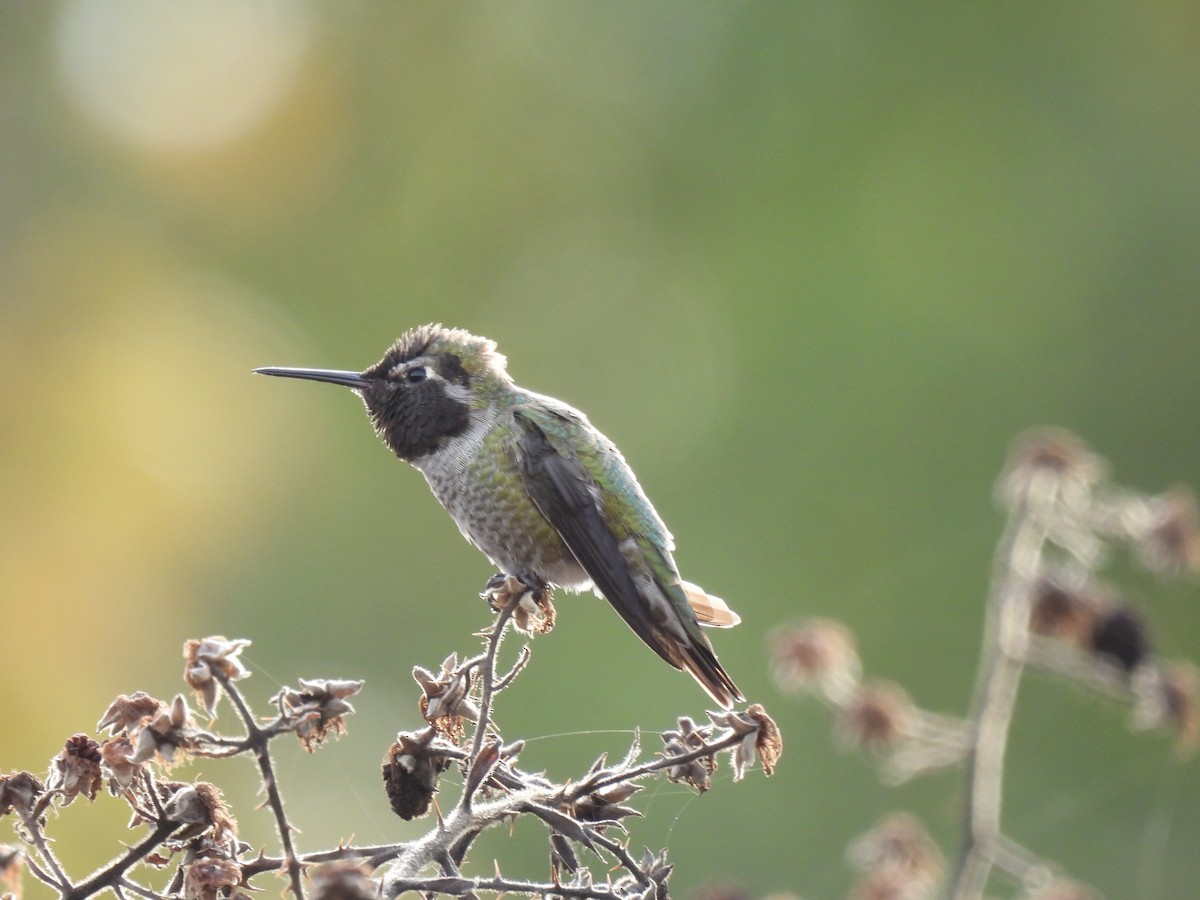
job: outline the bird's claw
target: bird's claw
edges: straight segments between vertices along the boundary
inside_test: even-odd
[[[544,582],[534,576],[499,573],[490,578],[480,596],[487,601],[490,609],[497,613],[507,609],[514,604],[513,621],[516,628],[523,633],[547,633],[554,627],[556,612],[550,600],[550,592]]]

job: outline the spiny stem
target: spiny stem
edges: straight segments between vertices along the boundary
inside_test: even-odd
[[[626,846],[589,828],[591,841],[603,847],[616,858],[625,869],[641,884],[649,884],[650,878],[628,852]]]
[[[495,678],[496,658],[501,640],[509,620],[516,610],[517,601],[513,601],[503,608],[497,616],[489,635],[483,664],[481,668],[481,689],[480,712],[476,729],[474,733],[470,758],[474,759],[478,757],[490,726],[490,712],[495,689]]]
[[[116,887],[120,890],[127,890],[149,900],[161,900],[161,894],[123,877]]]
[[[247,704],[228,676],[218,667],[213,667],[213,672],[238,712],[247,731],[246,743],[253,751],[260,770],[261,779],[274,817],[284,853],[284,861],[296,900],[304,900],[302,877],[302,867],[296,855],[292,839],[292,827],[288,821],[284,810],[282,797],[278,789],[269,748],[269,739],[280,732],[276,730],[265,730],[260,728]]]
[[[400,843],[391,844],[362,846],[345,845],[335,849],[304,854],[298,857],[300,864],[307,865],[349,859],[363,859],[370,860],[373,868],[381,865],[400,853],[408,845]],[[280,869],[286,861],[277,857],[260,856],[242,865],[242,873],[246,879],[262,873]]]
[[[740,744],[744,736],[730,729],[725,736],[688,753],[670,757],[662,756],[630,769],[622,769],[595,781],[584,780],[565,796],[573,800],[611,785],[632,782],[662,769],[685,764],[707,757]]]
[[[521,650],[516,661],[508,672],[500,679],[495,682],[493,688],[493,694],[498,692],[507,688],[524,669],[531,658],[531,652],[529,646],[525,645]]]
[[[61,900],[82,900],[106,888],[115,888],[123,879],[124,873],[162,843],[181,823],[164,819],[159,822],[151,833],[139,843],[129,848],[126,854],[94,874],[84,882],[60,893]]]
[[[23,865],[40,881],[47,885],[58,889],[61,893],[68,889],[69,882],[59,883],[54,875],[44,869],[32,858],[27,854],[23,854],[22,859]]]
[[[454,877],[398,880],[393,884],[397,895],[406,891],[437,891],[459,896],[478,891],[490,893],[543,897],[594,898],[598,900],[611,900],[619,895],[610,887],[597,885],[586,886],[552,885],[510,880],[497,876],[490,878],[463,879]]]
[[[41,860],[50,871],[46,871],[40,867],[35,867],[32,861],[27,855],[25,861],[34,875],[47,884],[63,893],[70,889],[71,882],[54,854],[41,830],[40,821],[40,812],[34,811],[31,815],[25,816],[23,821]]]

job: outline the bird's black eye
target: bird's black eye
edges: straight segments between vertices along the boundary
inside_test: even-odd
[[[425,367],[415,367],[407,372],[405,376],[408,382],[413,383],[424,381],[427,377],[428,373]]]

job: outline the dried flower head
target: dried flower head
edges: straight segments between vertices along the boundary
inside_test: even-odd
[[[667,863],[665,850],[655,856],[647,849],[638,863],[639,867],[646,876],[648,883],[644,884],[640,882],[631,874],[619,879],[612,884],[612,893],[623,900],[669,900],[667,881],[673,869],[673,865]]]
[[[848,746],[878,751],[889,750],[911,736],[917,711],[905,690],[898,684],[877,680],[864,684],[854,697],[839,710],[836,732],[841,740]]]
[[[679,729],[666,731],[661,734],[664,745],[663,756],[670,760],[679,760],[668,767],[666,771],[667,779],[673,782],[689,784],[701,793],[706,792],[711,785],[711,776],[716,767],[716,760],[714,754],[701,755],[694,759],[681,759],[707,747],[707,728],[700,729],[690,717],[680,717],[678,721]]]
[[[1137,536],[1136,548],[1139,560],[1150,570],[1170,575],[1177,575],[1183,572],[1200,573],[1200,515],[1194,493],[1187,486],[1176,486],[1163,494],[1147,501],[1147,524]]]
[[[1150,640],[1147,627],[1140,613],[1131,606],[1122,605],[1096,615],[1088,641],[1088,648],[1095,654],[1116,665],[1127,674],[1132,671],[1148,657],[1151,651]]]
[[[349,860],[339,860],[314,867],[310,875],[313,885],[312,900],[378,900],[379,895],[378,887],[367,867]]]
[[[708,713],[711,720],[716,726],[729,728],[736,734],[744,735],[742,741],[732,750],[731,761],[735,781],[741,780],[757,758],[762,764],[765,775],[771,776],[782,753],[782,738],[779,729],[761,704],[752,704],[744,712],[728,711],[721,713]]]
[[[310,680],[300,679],[300,688],[285,688],[272,698],[283,715],[293,720],[293,727],[298,738],[307,751],[312,752],[332,734],[338,737],[346,731],[344,716],[354,712],[354,707],[345,699],[355,694],[362,688],[364,681],[322,679]]]
[[[594,792],[576,800],[570,805],[569,812],[574,818],[588,823],[613,822],[625,817],[643,815],[637,810],[622,804],[642,789],[641,785],[626,782],[613,785]]]
[[[932,897],[944,873],[944,859],[939,849],[917,819],[905,813],[898,813],[884,817],[869,831],[852,842],[847,850],[848,860],[864,874],[857,884],[853,896],[865,900],[877,898],[919,898]]]
[[[438,736],[435,729],[427,728],[419,733],[399,733],[396,741],[385,754],[382,766],[382,776],[393,811],[403,819],[410,820],[426,813],[437,787],[439,776],[461,752]]]
[[[916,708],[903,688],[893,682],[877,680],[865,683],[854,697],[840,709],[835,728],[838,735],[848,746],[879,751],[890,750],[911,736],[916,715]]]
[[[423,692],[419,702],[421,712],[426,721],[440,733],[452,741],[460,742],[465,734],[465,721],[478,722],[479,709],[470,696],[475,680],[473,667],[462,668],[458,665],[457,654],[451,654],[443,662],[437,675],[419,666],[414,667],[412,674]]]
[[[182,648],[185,661],[184,678],[207,713],[211,716],[220,693],[220,682],[217,676],[228,681],[235,681],[249,676],[249,672],[238,658],[240,652],[251,644],[251,640],[241,639],[230,640],[222,636],[212,636],[201,640],[187,640]]]
[[[39,798],[47,788],[28,771],[19,771],[6,775],[0,776],[0,817],[15,811],[21,818],[27,818],[32,815]]]
[[[1200,673],[1191,662],[1176,662],[1161,666],[1143,666],[1133,674],[1132,685],[1135,700],[1131,714],[1131,726],[1139,730],[1171,729],[1176,733],[1176,750],[1183,757],[1195,752],[1200,735],[1200,715],[1197,703],[1200,690]]]
[[[1061,640],[1077,646],[1086,642],[1093,629],[1096,616],[1102,604],[1095,594],[1086,590],[1071,588],[1064,581],[1044,575],[1033,585],[1030,615],[1030,629],[1036,634]]]
[[[47,789],[56,792],[62,799],[62,806],[70,805],[80,793],[90,801],[94,799],[102,784],[100,745],[85,734],[76,734],[66,742],[64,749],[51,760]]]
[[[239,885],[242,880],[240,867],[232,860],[205,857],[197,859],[186,866],[184,877],[184,900],[217,900],[222,897],[227,897],[231,891]]]
[[[1064,429],[1046,428],[1033,431],[1019,437],[1013,444],[1004,470],[997,484],[997,496],[1002,505],[1010,509],[1026,504],[1043,510],[1057,504],[1072,512],[1086,509],[1093,488],[1106,477],[1106,467],[1102,459],[1092,453],[1078,437]]]
[[[21,896],[23,861],[23,853],[18,848],[4,844],[0,844],[0,896],[20,900]]]
[[[159,703],[160,709],[152,716],[143,720],[133,739],[134,752],[129,761],[136,763],[142,763],[157,757],[167,766],[173,765],[180,755],[197,746],[197,733],[186,701],[181,694],[176,696],[169,707]]]
[[[157,784],[166,819],[188,826],[173,835],[178,839],[189,839],[208,832],[217,843],[222,843],[237,834],[237,823],[231,814],[220,790],[213,784],[206,782],[189,783],[165,781]]]
[[[158,715],[168,708],[165,703],[142,692],[138,691],[131,695],[120,694],[110,705],[97,724],[97,731],[108,729],[113,736],[123,733],[131,733],[139,727],[144,720]]]
[[[808,690],[818,690],[834,701],[845,696],[859,682],[861,667],[853,635],[841,622],[825,619],[815,619],[809,621],[776,629],[770,639],[773,677],[781,690],[798,693]]]
[[[144,766],[132,760],[134,749],[129,737],[122,736],[104,741],[100,746],[101,768],[102,773],[108,776],[110,791],[114,796],[131,790],[141,775]]]

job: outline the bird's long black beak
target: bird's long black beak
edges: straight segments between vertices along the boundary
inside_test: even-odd
[[[299,368],[281,367],[254,368],[253,373],[273,376],[286,377],[325,382],[344,386],[356,390],[362,390],[367,383],[360,373],[349,371]]]

